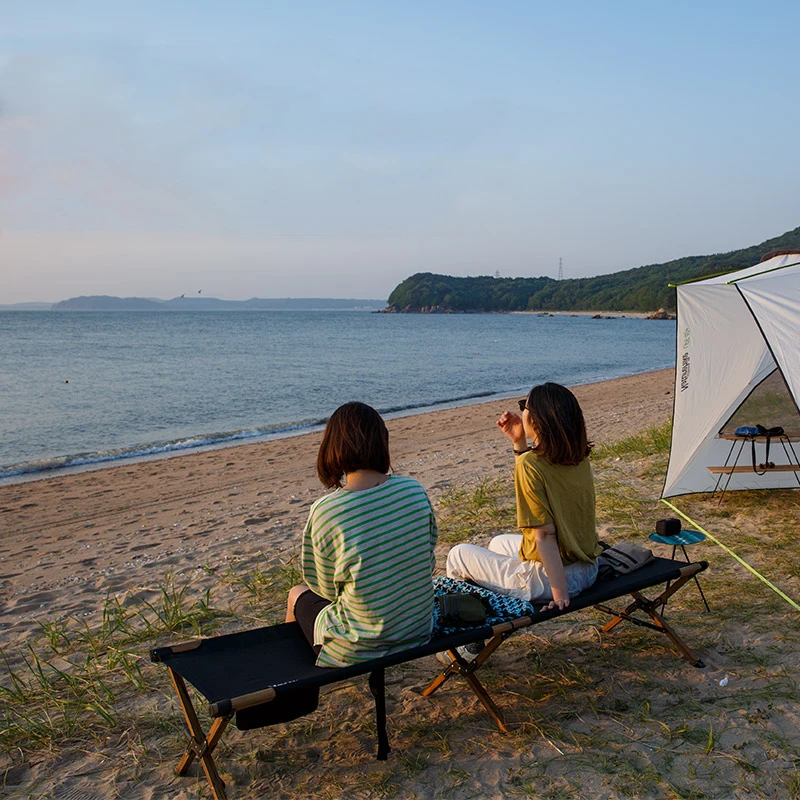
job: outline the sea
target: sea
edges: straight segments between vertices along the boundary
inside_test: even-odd
[[[675,365],[675,322],[623,317],[594,319],[589,316],[518,314],[383,314],[366,311],[303,311],[72,312],[24,311],[0,312],[0,483],[16,482],[135,459],[177,454],[189,450],[304,433],[319,427],[339,404],[352,400],[364,401],[389,417],[526,394],[532,385],[548,380],[575,386]]]

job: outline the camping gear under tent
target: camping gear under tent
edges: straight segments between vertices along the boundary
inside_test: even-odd
[[[800,469],[796,454],[800,437],[800,252],[776,251],[765,256],[761,263],[746,269],[677,286],[677,352],[672,439],[669,463],[662,497],[717,490],[721,473],[726,474],[726,490],[800,487]],[[786,436],[773,438],[768,459],[765,455],[766,436],[744,441],[734,431],[743,426],[783,427]],[[766,469],[756,471],[750,463],[765,462]]]

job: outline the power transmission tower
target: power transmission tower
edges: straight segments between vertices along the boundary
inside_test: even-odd
[[[558,275],[558,279],[559,281],[563,280],[563,260],[560,256],[559,260]]]

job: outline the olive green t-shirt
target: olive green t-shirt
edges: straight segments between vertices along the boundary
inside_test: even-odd
[[[556,530],[560,555],[565,564],[580,562],[592,563],[602,551],[596,531],[594,483],[589,458],[585,459],[575,466],[556,465],[531,450],[515,460],[515,485],[517,505],[517,524],[522,530],[523,538],[519,553],[520,559],[526,561],[541,561],[533,533],[530,529],[554,523]]]

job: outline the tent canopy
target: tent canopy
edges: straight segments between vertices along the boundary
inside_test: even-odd
[[[672,440],[669,464],[662,497],[714,490],[718,479],[707,468],[724,465],[732,443],[720,435],[731,434],[738,425],[783,426],[787,434],[800,435],[800,253],[768,254],[761,263],[743,270],[677,286],[677,353]],[[789,488],[798,486],[797,473],[776,471],[760,476],[751,471],[733,474],[727,490],[759,488]],[[790,463],[781,446],[773,445],[769,457],[776,465]],[[749,451],[738,463],[750,464]]]

